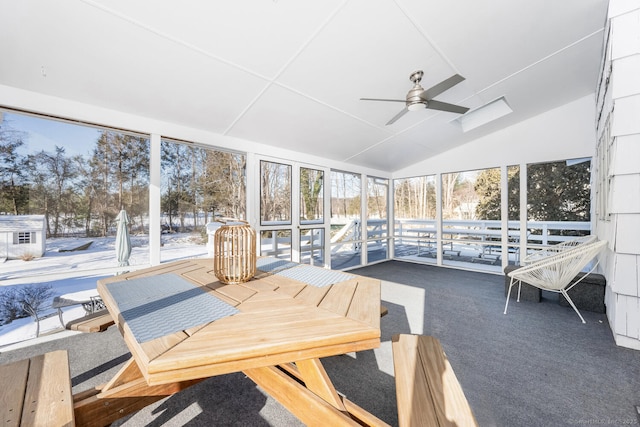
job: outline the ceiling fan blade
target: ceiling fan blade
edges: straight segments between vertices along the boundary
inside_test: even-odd
[[[406,107],[397,114],[390,120],[385,124],[388,125],[392,124],[400,118],[409,111]]]
[[[449,78],[424,91],[422,98],[428,101],[461,82],[465,80],[465,78],[457,74],[455,74]]]
[[[406,100],[387,99],[383,99],[367,98],[360,98],[360,100],[371,101],[378,101],[397,102],[401,102],[406,103]]]
[[[466,113],[469,109],[469,108],[461,106],[434,100],[427,101],[427,108],[437,110],[450,112],[462,114]]]

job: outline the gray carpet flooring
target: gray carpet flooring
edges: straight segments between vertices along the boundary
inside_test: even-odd
[[[381,279],[383,304],[390,310],[381,320],[382,346],[378,349],[322,359],[326,369],[340,392],[391,425],[397,425],[394,381],[390,339],[395,333],[417,333],[435,336],[440,339],[478,421],[481,426],[519,426],[634,425],[640,422],[636,406],[640,404],[640,351],[616,347],[605,315],[582,311],[587,324],[582,324],[571,308],[562,307],[548,294],[541,303],[511,301],[508,314],[504,315],[504,276],[463,271],[395,261],[391,261],[358,269],[350,272]],[[211,378],[175,395],[162,400],[114,424],[125,426],[299,426],[300,422],[241,373]],[[130,356],[117,328],[112,327],[102,333],[76,335],[0,353],[0,364],[57,349],[68,349],[74,393],[108,381]]]

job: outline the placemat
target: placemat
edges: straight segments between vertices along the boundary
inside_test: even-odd
[[[263,258],[258,258],[256,265],[256,268],[264,272],[273,273],[277,271],[291,268],[300,265],[297,263],[286,260],[283,260],[271,257],[265,257]]]
[[[238,313],[236,308],[199,288],[176,274],[170,273],[111,283],[106,286],[119,307],[122,316],[130,328],[138,342],[142,343],[193,327],[207,323]]]
[[[343,272],[325,269],[308,265],[298,265],[297,267],[288,269],[275,273],[275,275],[289,278],[307,284],[318,287],[322,287],[348,280],[353,279],[355,276]]]

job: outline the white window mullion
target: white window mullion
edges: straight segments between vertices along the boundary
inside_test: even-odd
[[[361,219],[360,223],[361,251],[361,265],[367,265],[368,261],[368,193],[368,175],[363,174],[361,177],[361,186],[360,184],[361,195],[360,202],[361,200],[360,211]]]
[[[150,265],[159,265],[161,261],[160,251],[161,243],[161,149],[161,136],[157,134],[150,134],[150,160],[149,205],[149,237]]]
[[[504,165],[500,167],[500,173],[501,179],[500,184],[501,206],[501,250],[503,255],[502,258],[502,269],[506,268],[509,263],[509,227],[508,184],[508,167]]]
[[[248,152],[246,155],[246,165],[245,170],[246,175],[245,179],[246,185],[246,219],[253,228],[259,232],[260,218],[260,181],[260,163],[255,154]]]
[[[527,255],[527,231],[528,221],[527,214],[528,216],[527,207],[527,166],[525,162],[520,165],[520,219],[520,255],[521,259]]]
[[[436,242],[437,254],[436,261],[437,265],[442,265],[443,261],[443,241],[442,206],[442,173],[438,173],[436,176],[436,235],[437,237]]]
[[[300,209],[300,165],[296,163],[292,164],[291,177],[291,228],[292,261],[296,262],[300,262],[301,257],[300,250]]]

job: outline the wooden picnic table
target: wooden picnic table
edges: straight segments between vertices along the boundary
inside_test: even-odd
[[[337,393],[319,358],[380,347],[380,280],[269,258],[259,258],[257,275],[251,281],[238,285],[224,285],[213,275],[213,259],[198,259],[173,262],[98,281],[98,290],[132,354],[132,358],[111,381],[103,386],[74,396],[76,424],[81,425],[106,425],[153,402],[211,376],[242,371],[307,425],[387,425],[379,419]]]

